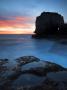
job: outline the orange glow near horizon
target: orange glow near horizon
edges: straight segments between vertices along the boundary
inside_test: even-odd
[[[32,18],[28,17],[13,17],[12,16],[13,20],[0,20],[0,34],[32,34],[34,31],[35,27],[33,23],[30,23],[34,20]]]

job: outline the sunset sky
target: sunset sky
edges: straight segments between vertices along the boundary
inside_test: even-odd
[[[64,17],[65,22],[67,22],[67,0],[0,0],[0,34],[29,34],[33,33],[33,32],[35,29],[35,22],[36,16],[40,15],[40,13],[44,11],[49,12],[49,11],[52,12],[57,12],[63,15]]]

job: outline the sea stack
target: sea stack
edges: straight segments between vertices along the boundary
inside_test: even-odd
[[[35,32],[35,34],[31,36],[33,37],[45,37],[56,36],[54,37],[58,36],[62,36],[65,31],[67,32],[67,24],[64,23],[64,17],[61,15],[57,13],[53,12],[42,12],[41,15],[36,17],[35,28],[36,26],[34,34]],[[65,28],[65,29],[64,30],[64,28]],[[66,33],[65,32],[65,34],[66,34]]]

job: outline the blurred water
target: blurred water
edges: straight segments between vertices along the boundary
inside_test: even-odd
[[[51,61],[61,65],[65,67],[67,67],[67,43],[64,43],[63,40],[58,41],[54,40],[42,39],[33,39],[32,40],[31,35],[0,35],[0,58],[7,58],[11,60],[12,62],[13,60],[13,59],[23,56],[28,55],[26,56],[30,55],[35,56],[43,60],[47,61]]]

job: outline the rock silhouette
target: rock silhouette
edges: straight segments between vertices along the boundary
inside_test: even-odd
[[[42,12],[44,13],[40,13],[42,14],[36,18],[36,20],[35,24],[36,28],[34,33],[36,34],[32,36],[35,37],[40,37],[51,36],[55,36],[59,37],[62,36],[60,37],[67,35],[67,24],[65,23],[64,22],[64,17],[61,15],[57,13],[53,12]]]

